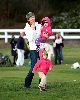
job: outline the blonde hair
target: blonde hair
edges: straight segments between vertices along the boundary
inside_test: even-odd
[[[44,56],[48,56],[48,54],[46,50],[44,50],[42,54]]]

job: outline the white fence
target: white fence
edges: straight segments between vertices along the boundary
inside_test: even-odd
[[[74,33],[75,31],[75,33],[80,32],[80,29],[53,29],[53,32],[60,32],[64,39],[80,39],[80,35],[76,36],[77,35],[73,36],[68,35],[70,36],[67,35],[67,36],[63,33],[72,33],[70,32]],[[8,38],[11,38],[13,36],[7,33],[12,33],[13,34],[15,32],[24,32],[24,29],[0,29],[0,33],[4,33],[5,34],[1,34],[0,37],[0,38],[4,38],[5,39],[5,43],[9,42],[8,41]],[[54,34],[53,36],[50,36],[50,39],[53,39],[54,38]],[[16,39],[17,37],[18,39],[19,35],[15,35],[14,35]]]

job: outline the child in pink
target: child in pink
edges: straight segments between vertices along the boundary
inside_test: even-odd
[[[41,28],[41,32],[39,38],[37,38],[35,42],[36,42],[36,45],[40,45],[40,43],[45,43],[48,39],[50,35],[51,37],[52,33],[52,29],[50,25],[50,19],[48,17],[44,17],[41,21],[41,26],[42,24]]]
[[[52,70],[53,65],[52,64],[50,60],[46,58],[48,57],[48,53],[45,51],[47,50],[43,50],[42,54],[42,58],[39,60],[37,62],[34,67],[32,72],[33,72],[34,74],[38,67],[39,69],[39,73],[38,71],[39,77],[41,80],[38,87],[40,88],[40,92],[41,91],[46,89],[45,85],[46,87],[46,75],[49,70]]]
[[[48,17],[44,17],[42,20],[42,24],[40,37],[41,39],[46,41],[49,37],[50,36],[52,35],[52,30],[50,24],[50,19]]]

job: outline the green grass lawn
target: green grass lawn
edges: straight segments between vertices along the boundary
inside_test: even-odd
[[[11,67],[0,67],[0,100],[80,100],[80,69],[71,69],[71,65],[76,62],[78,61],[80,64],[80,48],[63,48],[64,61],[63,64],[54,66],[54,69],[48,73],[47,78],[47,87],[48,87],[47,91],[44,91],[40,92],[37,86],[38,86],[38,75],[36,72],[34,78],[32,82],[31,88],[29,89],[24,88],[24,80],[28,71],[30,67],[27,63],[28,60],[25,60],[26,67],[15,67],[17,66]],[[10,49],[0,49],[0,52],[4,53],[2,54],[6,54],[10,55]],[[11,55],[10,58],[12,59]]]

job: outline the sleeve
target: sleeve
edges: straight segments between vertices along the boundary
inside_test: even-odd
[[[52,34],[52,30],[50,26],[48,30],[48,35],[51,36]]]
[[[31,30],[27,29],[25,30],[26,34],[26,38],[27,38],[29,42],[33,41],[34,35],[33,37],[33,32]]]
[[[28,24],[26,22],[26,25],[24,29],[25,31],[26,37],[30,43],[31,40],[32,42],[32,40],[34,36],[33,37],[33,32]]]
[[[54,66],[50,60],[49,61],[49,70],[53,70],[52,69]]]
[[[60,43],[62,43],[62,38],[60,38]]]
[[[41,61],[42,60],[38,60],[33,69],[33,72],[36,72],[37,68],[39,68]]]

